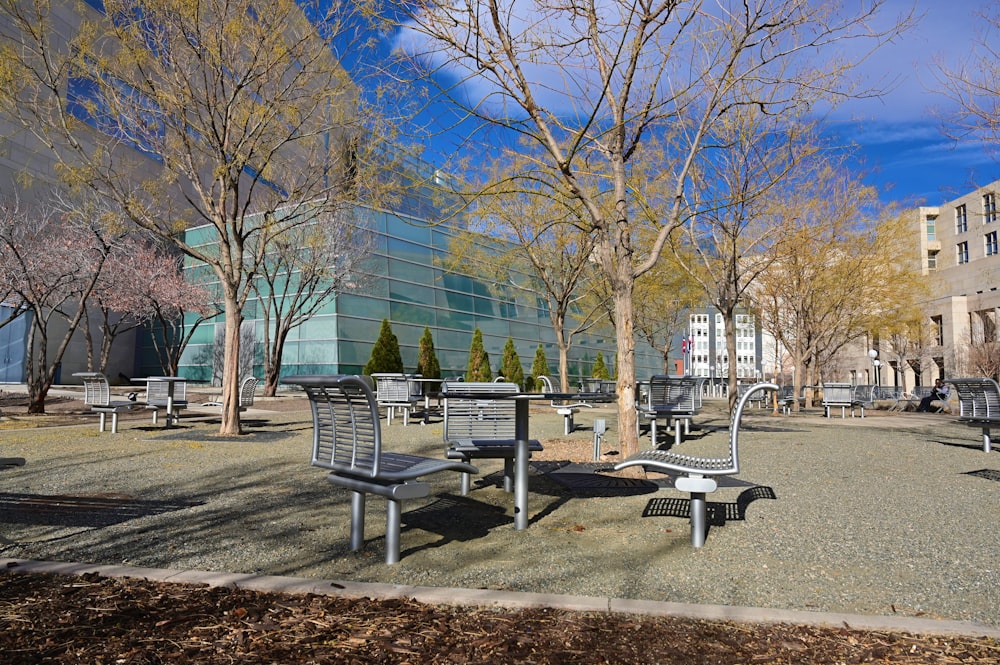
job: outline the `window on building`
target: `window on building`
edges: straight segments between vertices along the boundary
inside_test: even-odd
[[[998,254],[998,234],[996,230],[985,234],[985,252],[986,256],[993,256]]]
[[[977,345],[982,344],[994,344],[997,340],[997,309],[988,309],[969,313],[970,338],[973,344]]]
[[[963,204],[956,207],[955,211],[956,233],[962,233],[967,231],[967,212],[965,204]]]
[[[936,215],[932,215],[927,217],[925,221],[926,229],[926,241],[936,241]]]
[[[933,271],[937,270],[937,264],[938,250],[929,250],[927,254],[927,266],[928,270]]]
[[[944,342],[943,329],[943,320],[941,316],[931,316],[932,334],[936,345],[943,346]]]
[[[988,193],[983,196],[983,205],[984,223],[991,223],[996,222],[997,216],[995,194],[993,193]]]
[[[966,240],[957,244],[957,264],[965,264],[969,262],[968,243]]]

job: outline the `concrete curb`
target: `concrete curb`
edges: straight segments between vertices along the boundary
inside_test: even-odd
[[[70,575],[96,574],[103,577],[132,578],[161,582],[237,588],[268,592],[311,594],[357,598],[383,599],[406,598],[432,605],[495,606],[511,609],[548,608],[582,612],[609,612],[650,616],[671,616],[691,619],[772,624],[778,623],[864,630],[902,632],[918,635],[954,635],[1000,639],[1000,629],[980,623],[907,617],[865,615],[696,604],[518,592],[413,586],[201,571],[38,561],[0,558],[0,569],[20,574],[39,573]]]

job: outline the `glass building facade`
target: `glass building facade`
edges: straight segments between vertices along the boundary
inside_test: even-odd
[[[537,348],[541,343],[552,375],[558,375],[558,347],[543,297],[520,290],[498,291],[496,285],[477,277],[443,269],[456,228],[392,212],[361,209],[365,226],[375,234],[374,247],[358,289],[338,294],[316,315],[291,333],[284,348],[281,375],[359,373],[368,361],[383,319],[388,319],[399,342],[405,371],[415,371],[420,338],[425,328],[430,329],[444,377],[465,375],[473,331],[479,327],[496,376],[506,339],[513,339],[526,375],[530,372]],[[215,345],[224,326],[222,315],[198,326],[182,358],[179,373],[193,379],[212,382]],[[579,334],[570,350],[569,377],[572,386],[589,376],[598,351],[613,371],[617,346],[612,335]],[[250,300],[245,311],[245,340],[252,334],[256,347],[253,374],[263,377],[262,356],[263,324],[256,301]],[[657,351],[641,343],[637,349],[637,377],[661,372],[662,361]],[[140,347],[140,372],[161,373],[157,358],[148,339]],[[188,240],[199,245],[199,234],[209,241],[211,229],[188,230]],[[189,271],[204,271],[204,266],[189,265]]]

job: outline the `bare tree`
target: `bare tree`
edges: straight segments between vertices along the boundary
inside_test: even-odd
[[[502,295],[513,290],[544,298],[559,353],[560,390],[569,391],[569,352],[577,335],[597,325],[602,318],[604,309],[600,297],[596,298],[593,256],[594,238],[576,200],[571,197],[553,196],[556,184],[540,187],[535,179],[525,180],[497,175],[494,185],[487,184],[475,205],[468,231],[456,235],[450,247],[452,255],[447,264],[466,272],[471,267],[494,285],[494,291]]]
[[[280,376],[284,346],[290,332],[306,322],[326,305],[338,293],[358,286],[358,266],[370,255],[372,240],[370,234],[358,224],[351,209],[346,208],[337,214],[318,219],[314,224],[298,227],[273,240],[264,260],[259,267],[252,287],[257,297],[263,322],[264,396],[274,396]]]
[[[50,206],[32,209],[20,206],[17,202],[5,202],[0,207],[0,284],[16,314],[30,314],[25,366],[29,399],[29,413],[44,413],[46,399],[68,345],[84,319],[88,300],[98,282],[107,256],[106,243],[94,227],[74,223]]]
[[[701,286],[706,297],[722,315],[728,359],[727,381],[730,411],[734,410],[738,397],[737,327],[736,316],[740,307],[749,308],[748,293],[755,281],[777,259],[778,253],[769,250],[781,241],[787,223],[784,214],[773,214],[775,199],[783,199],[781,184],[817,150],[812,126],[792,123],[788,118],[772,115],[766,110],[769,105],[739,106],[717,123],[714,139],[719,146],[710,159],[699,163],[689,197],[697,213],[689,218],[683,228],[684,247],[692,251],[674,251],[677,260]],[[761,99],[781,94],[780,89],[772,87],[761,89],[758,81],[746,81],[747,97]]]
[[[128,319],[149,327],[151,341],[159,359],[161,368],[165,375],[177,375],[182,352],[200,324],[209,318],[219,315],[222,311],[211,303],[218,303],[218,297],[192,277],[185,277],[182,258],[176,252],[150,242],[135,240],[120,251],[116,252],[110,257],[98,293],[102,313],[127,313]],[[101,367],[106,360],[102,356]]]
[[[973,34],[968,41],[971,50],[953,66],[939,60],[934,70],[937,85],[935,89],[951,102],[954,110],[943,111],[941,115],[945,133],[956,140],[973,141],[984,144],[994,156],[1000,156],[1000,107],[996,104],[1000,94],[1000,51],[996,44],[996,33],[1000,28],[1000,10],[995,6],[988,6],[984,2],[984,9],[975,17],[969,17],[968,23]]]
[[[594,240],[594,258],[610,287],[613,300],[618,359],[618,422],[623,455],[638,451],[635,402],[634,282],[655,265],[672,231],[691,213],[685,193],[697,161],[711,159],[713,133],[721,120],[743,105],[761,106],[774,116],[798,116],[847,94],[864,94],[845,84],[845,73],[868,54],[852,53],[849,61],[835,53],[850,37],[873,47],[899,30],[906,21],[891,21],[887,31],[872,26],[884,3],[878,0],[860,7],[800,0],[778,0],[766,3],[618,2],[598,4],[519,3],[488,0],[482,3],[442,2],[399,3],[395,9],[405,18],[405,41],[418,66],[437,70],[455,102],[474,119],[515,132],[544,152],[532,168],[547,175],[578,202]],[[651,245],[637,246],[636,230],[650,219],[657,219],[657,233]],[[783,94],[745,97],[749,80],[759,81],[762,89],[779,89]],[[633,181],[632,160],[645,148],[643,182]],[[657,214],[638,214],[645,207]]]
[[[82,4],[61,6],[60,12],[78,11],[79,29],[69,35],[48,0],[1,0],[0,60],[4,61],[0,108],[51,153],[61,177],[74,186],[92,189],[115,202],[132,223],[173,244],[186,255],[209,266],[219,285],[225,313],[225,350],[221,434],[240,434],[238,399],[240,327],[251,284],[272,238],[361,196],[371,197],[392,179],[364,172],[385,166],[387,136],[334,54],[365,49],[363,23],[370,14],[364,2],[219,0],[192,3],[155,0],[105,0],[103,15]]]
[[[899,260],[898,248],[906,228],[901,217],[879,205],[877,191],[860,183],[860,178],[819,161],[816,168],[800,175],[784,192],[780,206],[776,205],[771,213],[785,219],[785,238],[771,249],[776,256],[766,272],[760,275],[752,292],[754,307],[765,325],[788,351],[795,367],[794,388],[798,395],[804,385],[817,385],[824,371],[833,374],[838,353],[848,344],[894,325],[893,318],[904,308],[915,306],[924,293],[919,279],[908,262]],[[870,212],[877,209],[884,213],[883,218],[873,218]]]

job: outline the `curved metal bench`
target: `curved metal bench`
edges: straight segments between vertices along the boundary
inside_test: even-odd
[[[311,464],[331,471],[326,478],[331,484],[351,490],[351,550],[357,550],[363,547],[366,494],[374,494],[385,497],[387,504],[386,531],[386,564],[398,563],[400,556],[401,500],[430,496],[430,485],[419,478],[442,471],[457,471],[465,474],[478,473],[478,468],[462,462],[384,451],[382,445],[378,404],[368,377],[353,375],[301,375],[284,378],[281,383],[301,385],[309,397],[313,420],[313,446]]]
[[[983,451],[988,453],[992,450],[991,435],[991,427],[1000,426],[1000,385],[991,378],[957,378],[955,379],[945,379],[945,382],[955,386],[959,403],[959,421],[969,426],[981,428],[982,433]]]
[[[697,547],[703,546],[707,532],[707,508],[705,494],[716,490],[718,486],[715,477],[736,474],[739,470],[738,442],[739,430],[744,409],[755,393],[764,390],[778,390],[778,385],[771,383],[759,383],[750,387],[739,400],[730,424],[728,453],[725,457],[711,458],[687,455],[670,450],[653,449],[638,453],[615,465],[614,469],[619,470],[634,466],[640,466],[647,470],[685,474],[674,481],[675,489],[690,493],[690,510],[692,546]]]
[[[556,410],[557,415],[562,415],[564,419],[564,435],[569,435],[575,430],[574,416],[582,408],[593,408],[593,405],[585,402],[579,402],[571,403],[564,400],[552,399],[549,404]],[[542,382],[544,393],[553,393],[558,392],[554,387],[552,380],[546,375],[540,375],[536,378]]]

